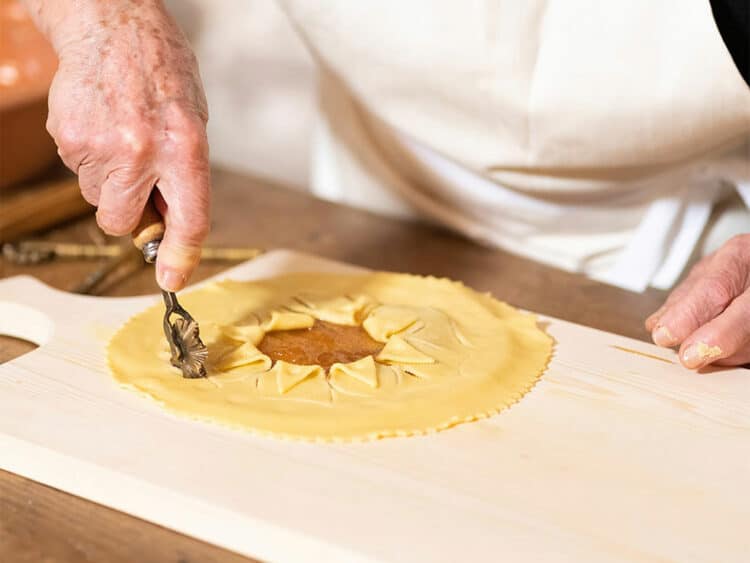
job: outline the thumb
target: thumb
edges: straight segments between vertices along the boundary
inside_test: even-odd
[[[182,183],[178,177],[162,177],[155,195],[155,204],[162,215],[165,223],[165,233],[159,248],[156,267],[157,281],[162,288],[168,291],[178,291],[184,287],[200,259],[202,244],[209,231],[210,219],[210,182],[208,172],[188,178],[182,178]]]

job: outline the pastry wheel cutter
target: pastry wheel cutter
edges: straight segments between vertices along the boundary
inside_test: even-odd
[[[166,308],[163,321],[164,333],[169,344],[171,355],[170,361],[172,365],[180,369],[184,378],[197,378],[206,377],[205,363],[207,356],[207,349],[200,337],[198,324],[190,314],[180,305],[174,292],[162,291],[162,295]],[[154,206],[153,202],[149,199],[139,224],[132,234],[133,243],[143,254],[146,263],[155,263],[159,246],[165,232],[165,225],[162,217]]]

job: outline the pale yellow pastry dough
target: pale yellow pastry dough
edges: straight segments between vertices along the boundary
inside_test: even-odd
[[[398,335],[394,335],[388,339],[384,347],[375,359],[378,361],[387,364],[405,365],[418,364],[431,364],[436,363],[435,358],[422,352],[414,346],[408,343],[406,339]]]
[[[399,307],[386,305],[382,305],[374,308],[364,320],[362,326],[367,333],[376,341],[385,343],[393,336],[410,328],[419,323],[419,318],[415,310],[410,307]]]
[[[270,374],[274,374],[276,379],[278,392],[282,395],[286,393],[298,384],[302,383],[305,379],[324,376],[322,367],[313,365],[297,365],[280,360],[278,360],[269,371]]]
[[[366,384],[372,388],[378,387],[377,366],[372,355],[368,355],[356,361],[344,364],[342,363],[334,363],[331,367],[329,372],[331,379],[337,379],[349,377]]]
[[[492,415],[520,399],[541,376],[552,353],[553,340],[538,327],[533,317],[451,280],[385,273],[361,275],[294,274],[253,282],[220,281],[181,296],[181,301],[200,323],[202,336],[208,347],[207,379],[185,379],[165,359],[169,351],[161,330],[161,303],[135,316],[114,336],[109,345],[109,363],[117,382],[146,394],[176,413],[281,437],[328,441],[403,436],[434,431]],[[265,334],[271,331],[310,328],[317,320],[350,326],[359,326],[384,347],[377,353],[346,363],[334,363],[328,370],[316,365],[297,365],[281,360],[275,362],[259,350]]]

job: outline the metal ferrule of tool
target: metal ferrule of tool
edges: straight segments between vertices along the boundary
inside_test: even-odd
[[[170,361],[172,365],[180,369],[184,378],[198,378],[206,376],[205,362],[207,357],[207,348],[200,338],[198,324],[193,318],[179,303],[175,293],[162,290],[162,295],[165,305],[165,312],[163,322],[164,333],[170,347],[171,356]],[[156,263],[159,248],[165,229],[164,222],[151,201],[149,201],[139,225],[133,233],[133,242],[141,251],[146,263]]]

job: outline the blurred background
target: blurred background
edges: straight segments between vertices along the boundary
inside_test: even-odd
[[[168,0],[166,4],[187,35],[196,52],[208,100],[210,117],[208,129],[212,161],[239,171],[251,172],[291,186],[301,187],[307,184],[309,146],[315,103],[315,68],[309,53],[274,0]]]

